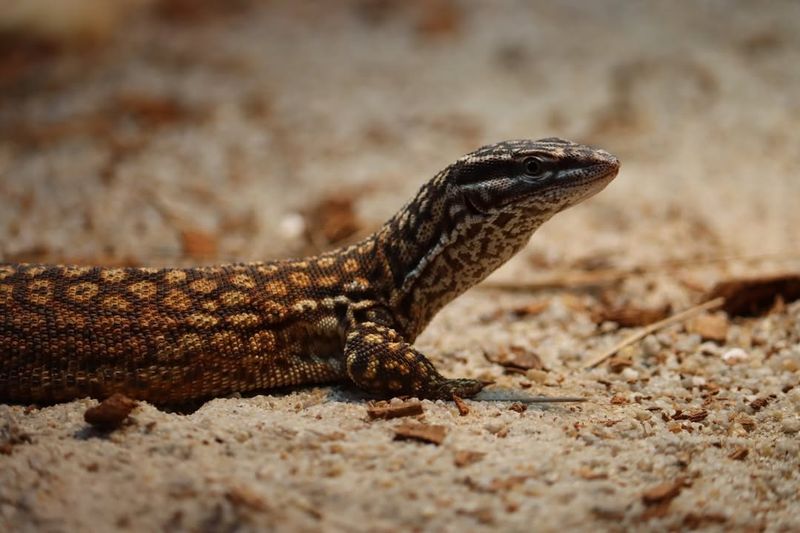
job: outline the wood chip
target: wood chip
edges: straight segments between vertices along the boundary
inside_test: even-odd
[[[739,447],[732,451],[728,456],[729,459],[736,460],[744,460],[748,456],[749,452],[748,448],[744,447]]]
[[[528,405],[524,403],[520,402],[514,402],[509,406],[509,410],[516,411],[514,412],[521,413],[527,411],[528,407]]]
[[[539,314],[546,310],[550,305],[550,299],[535,302],[525,305],[512,308],[510,312],[514,318],[523,318],[529,316],[534,316]]]
[[[650,488],[643,492],[641,497],[644,504],[647,505],[654,505],[663,502],[668,502],[677,497],[686,485],[686,481],[682,478],[681,478],[674,481],[664,482]]]
[[[731,316],[758,316],[768,313],[780,301],[787,303],[800,299],[800,273],[788,273],[772,276],[737,279],[731,279],[718,283],[709,293],[709,298],[723,297],[726,303],[721,307]]]
[[[629,359],[624,357],[613,357],[608,360],[608,365],[611,372],[616,373],[621,373],[625,369],[632,366],[633,362]]]
[[[703,420],[708,416],[708,412],[704,409],[699,409],[683,413],[681,410],[676,411],[675,415],[671,416],[673,420],[686,420],[694,422],[699,422]]]
[[[606,472],[594,470],[590,467],[582,466],[575,471],[575,474],[584,479],[589,480],[594,480],[607,479],[608,475]]]
[[[444,440],[446,433],[446,427],[441,425],[431,425],[422,423],[404,422],[394,427],[395,436],[393,440],[416,440],[431,443],[439,446]]]
[[[409,400],[398,404],[393,404],[385,402],[377,403],[370,403],[367,409],[367,413],[370,419],[390,419],[409,416],[421,415],[424,411],[420,400]]]
[[[255,511],[266,511],[269,507],[268,502],[265,497],[249,487],[241,486],[234,486],[229,489],[225,495],[229,502],[234,506],[248,508]]]
[[[633,306],[629,306],[609,308],[604,308],[593,313],[593,319],[597,324],[608,321],[617,323],[622,327],[639,327],[648,325],[663,319],[670,313],[670,306],[666,305],[658,308],[641,308]]]
[[[686,328],[689,333],[695,333],[701,336],[705,340],[709,340],[719,342],[725,342],[728,333],[729,323],[727,316],[723,313],[717,313],[713,314],[705,313],[688,321]]]
[[[459,412],[460,416],[466,416],[469,414],[470,410],[468,406],[464,400],[458,396],[454,395],[452,398]]]
[[[746,431],[750,432],[754,430],[756,426],[756,421],[751,417],[747,415],[741,414],[736,417],[736,420]]]
[[[454,463],[456,467],[462,468],[478,462],[484,458],[486,454],[482,452],[471,451],[467,450],[460,450],[455,453],[454,458]]]
[[[615,394],[610,400],[611,405],[624,405],[630,403],[628,399],[626,397],[619,394]]]
[[[507,349],[502,349],[494,354],[483,353],[486,359],[493,363],[498,364],[510,370],[546,370],[543,363],[540,358],[536,353],[517,346],[512,346]]]
[[[749,404],[752,409],[757,412],[767,405],[770,401],[770,397],[761,397],[754,400]]]
[[[131,411],[138,405],[137,401],[129,398],[120,393],[116,393],[102,401],[99,405],[87,409],[84,414],[84,420],[91,425],[103,430],[112,430],[118,428],[128,417]]]

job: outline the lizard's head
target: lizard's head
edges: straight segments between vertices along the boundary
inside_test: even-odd
[[[617,158],[605,151],[555,138],[508,141],[481,148],[463,157],[448,167],[422,188],[417,197],[387,224],[382,234],[387,245],[389,261],[395,284],[391,300],[398,316],[411,317],[405,331],[407,336],[414,337],[441,306],[487,276],[523,247],[536,229],[554,214],[599,192],[616,176],[620,165]]]
[[[608,152],[556,138],[548,138],[535,141],[529,140],[508,141],[483,147],[465,156],[452,166],[449,178],[455,202],[454,210],[458,212],[458,203],[472,216],[495,218],[497,223],[519,221],[519,217],[540,219],[540,223],[556,213],[601,191],[618,174],[619,160]]]

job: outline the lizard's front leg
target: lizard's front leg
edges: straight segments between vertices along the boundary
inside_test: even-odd
[[[352,381],[359,387],[374,394],[386,397],[405,395],[434,399],[451,399],[455,395],[461,397],[470,397],[478,393],[484,386],[481,381],[469,379],[448,379],[442,376],[425,356],[404,340],[400,334],[393,329],[374,322],[359,322],[348,327],[344,350],[347,372]]]

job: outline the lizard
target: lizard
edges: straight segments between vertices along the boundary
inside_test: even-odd
[[[307,258],[189,268],[110,267],[33,264],[0,264],[0,403],[54,403],[90,396],[102,399],[116,392],[156,404],[178,404],[243,392],[304,385],[347,381],[377,397],[408,396],[435,399],[475,396],[486,384],[476,379],[444,377],[412,343],[441,308],[487,276],[525,246],[536,229],[555,214],[599,192],[618,174],[619,159],[605,151],[554,137],[536,140],[512,140],[484,146],[456,160],[423,185],[415,197],[374,233],[354,244]]]

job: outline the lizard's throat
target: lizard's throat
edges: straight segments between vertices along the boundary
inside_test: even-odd
[[[514,255],[526,244],[537,227],[549,217],[539,218],[510,213],[491,220],[476,216],[472,219],[462,220],[457,227],[443,230],[436,239],[418,252],[413,261],[407,263],[402,277],[395,286],[390,299],[390,305],[408,340],[415,338],[443,306],[485,278]]]

